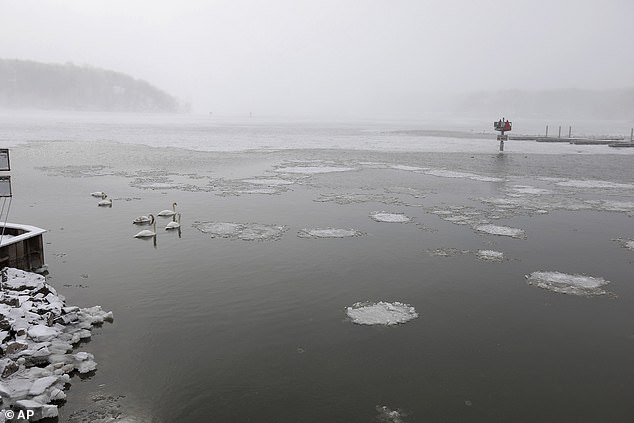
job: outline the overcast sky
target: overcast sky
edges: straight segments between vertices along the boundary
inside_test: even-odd
[[[266,114],[314,114],[363,110],[370,111],[435,96],[443,92],[466,92],[498,89],[613,88],[634,87],[634,0],[522,0],[518,1],[442,0],[435,1],[375,0],[238,0],[216,1],[188,0],[0,0],[0,57],[59,63],[71,62],[120,71],[145,80],[191,103],[195,111],[223,114],[255,113]]]

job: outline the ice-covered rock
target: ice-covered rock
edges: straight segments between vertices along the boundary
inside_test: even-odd
[[[0,294],[0,326],[1,347],[4,357],[0,361],[0,394],[3,408],[23,409],[35,412],[28,421],[34,421],[49,417],[57,417],[57,406],[48,404],[52,401],[62,400],[66,398],[64,390],[70,381],[69,373],[76,371],[82,373],[94,371],[97,366],[93,355],[85,352],[69,354],[73,349],[72,345],[91,335],[91,327],[112,320],[112,312],[106,312],[99,306],[83,309],[65,305],[63,297],[39,275],[14,269],[4,268],[2,272],[6,281]]]
[[[412,221],[412,219],[403,213],[391,213],[383,211],[375,211],[370,213],[370,218],[375,221],[379,222],[392,223],[408,223]]]
[[[505,226],[501,226],[490,224],[484,224],[482,225],[477,225],[475,228],[476,231],[501,236],[506,236],[516,238],[523,238],[525,233],[524,230]]]
[[[358,302],[347,308],[346,312],[348,316],[354,323],[362,325],[394,325],[406,322],[419,317],[414,307],[410,305],[398,302],[388,302],[380,301],[375,303],[363,302]]]
[[[560,293],[588,297],[609,294],[602,287],[610,283],[610,282],[602,278],[576,274],[569,274],[553,271],[538,271],[526,276],[527,282],[532,285],[555,292]]]

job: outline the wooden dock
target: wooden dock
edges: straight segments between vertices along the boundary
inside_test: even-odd
[[[0,235],[4,229],[4,232],[0,240],[0,267],[12,267],[28,271],[44,271],[46,268],[42,235],[47,230],[28,225],[9,223],[5,225],[0,224]]]

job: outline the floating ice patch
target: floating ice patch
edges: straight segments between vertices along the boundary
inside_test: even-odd
[[[546,189],[538,188],[531,186],[519,185],[515,185],[508,190],[518,194],[527,195],[537,195],[552,194],[553,191]]]
[[[400,410],[392,410],[385,406],[375,406],[378,413],[377,418],[378,422],[389,423],[404,423],[406,422],[402,419],[407,416]]]
[[[395,165],[391,165],[389,166],[391,169],[407,171],[412,171],[412,172],[429,170],[429,168],[424,168],[420,167],[403,165],[397,165],[399,164]]]
[[[389,205],[399,205],[403,203],[395,197],[388,196],[383,194],[367,193],[350,193],[338,194],[330,193],[328,194],[320,194],[320,198],[313,200],[317,202],[333,202],[340,205],[344,205],[356,203],[377,202]]]
[[[493,177],[488,177],[470,173],[462,172],[452,171],[441,169],[432,169],[424,172],[425,174],[433,176],[451,178],[461,178],[484,182],[499,182],[504,181],[504,179]]]
[[[303,229],[298,232],[298,236],[302,238],[338,238],[355,237],[365,235],[363,232],[360,232],[353,229],[347,229],[327,228],[323,229],[317,228],[312,229]]]
[[[628,240],[620,238],[619,238],[612,240],[615,241],[616,241],[624,248],[634,251],[634,240]]]
[[[476,253],[476,257],[481,260],[490,261],[501,262],[504,258],[504,256],[503,252],[496,251],[492,250],[478,250]]]
[[[454,248],[440,248],[436,249],[431,249],[427,250],[427,252],[430,256],[435,257],[450,257],[455,256],[461,254],[465,254],[471,252],[468,250],[461,250]]]
[[[69,165],[67,166],[56,166],[38,167],[37,169],[45,172],[49,175],[53,176],[76,177],[88,177],[109,176],[115,174],[109,167],[101,165]]]
[[[616,183],[616,182],[597,180],[566,180],[568,181],[557,182],[556,185],[564,187],[580,188],[599,189],[634,189],[634,185],[630,184]]]
[[[559,293],[589,297],[608,294],[601,287],[610,283],[603,278],[574,274],[567,274],[559,272],[547,272],[541,271],[531,273],[530,275],[526,275],[527,281],[530,285],[534,285],[544,289]]]
[[[236,239],[249,241],[279,240],[288,229],[288,226],[271,225],[252,223],[211,222],[195,222],[192,226],[202,232],[208,234],[213,238],[220,237],[218,238]]]
[[[413,220],[402,213],[390,213],[381,211],[381,212],[376,211],[370,213],[370,218],[378,222],[393,223],[407,223]]]
[[[414,307],[404,303],[396,302],[391,303],[381,301],[376,303],[358,302],[347,308],[346,312],[349,317],[354,323],[362,325],[394,325],[407,322],[418,317]]]
[[[483,225],[479,225],[475,227],[476,231],[482,232],[494,235],[505,236],[516,238],[520,238],[524,237],[525,232],[521,229],[504,226],[500,226],[489,224],[485,224]]]
[[[624,212],[634,212],[634,202],[608,200],[604,200],[599,203],[598,208],[605,211]],[[588,201],[589,204],[594,202]]]
[[[275,169],[275,173],[276,172],[291,174],[317,174],[337,172],[342,172],[355,170],[355,168],[347,167],[323,166],[293,166],[291,167],[283,167]]]
[[[288,180],[277,178],[263,178],[259,179],[245,179],[241,181],[248,184],[261,185],[274,186],[285,185],[290,185],[294,183],[294,182]]]

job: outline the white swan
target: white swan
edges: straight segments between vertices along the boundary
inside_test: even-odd
[[[96,192],[92,192],[90,195],[94,197],[98,197],[105,198],[106,196],[106,194],[104,192],[100,191]]]
[[[153,225],[153,231],[147,229],[139,232],[133,237],[137,238],[141,238],[154,237],[156,236],[156,223],[154,220]]]
[[[154,216],[151,214],[146,215],[148,216],[143,215],[138,217],[133,220],[133,224],[152,224],[154,221]]]
[[[112,201],[113,200],[105,198],[108,197],[104,194],[103,198],[102,200],[98,202],[98,206],[105,207],[111,207],[112,205]]]
[[[175,201],[172,206],[173,206],[173,209],[171,210],[163,210],[156,214],[159,216],[174,216],[176,213],[175,208],[177,205],[177,203]]]
[[[176,229],[180,227],[180,223],[181,213],[177,213],[174,217],[174,220],[172,221],[167,224],[165,229],[167,230]]]

